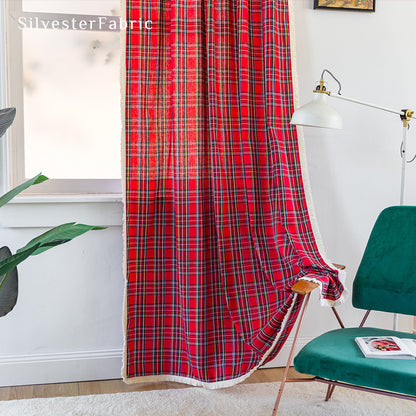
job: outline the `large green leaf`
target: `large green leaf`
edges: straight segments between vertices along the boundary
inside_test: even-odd
[[[51,248],[65,243],[89,231],[96,230],[101,230],[106,227],[100,227],[73,223],[67,223],[53,228],[33,239],[24,247],[18,250],[17,253],[23,252],[35,246],[37,246],[36,250],[31,254],[34,255],[39,254]]]
[[[23,250],[1,261],[0,262],[0,276],[5,276],[19,264],[25,260],[36,251],[40,247],[40,243],[25,250]],[[0,287],[1,290],[1,286],[4,282],[5,278],[3,277]]]
[[[41,174],[39,174],[32,178],[33,179],[28,180],[0,197],[0,207],[4,206],[4,205],[20,193],[29,187],[33,185],[42,183],[48,179],[47,177]]]
[[[6,108],[0,110],[0,137],[2,137],[13,122],[16,114],[16,108]]]
[[[18,277],[17,268],[15,268],[1,278],[0,276],[0,317],[7,315],[15,306],[17,302],[18,296]],[[0,250],[0,261],[1,261],[13,255],[8,247],[2,247]]]
[[[16,254],[10,256],[0,262],[0,291],[7,278],[8,273],[12,270],[19,264],[25,260],[30,256],[39,254],[49,249],[68,242],[77,237],[89,231],[106,229],[104,227],[100,227],[81,224],[77,224],[73,222],[61,225],[53,228],[33,239],[24,247],[16,251]]]

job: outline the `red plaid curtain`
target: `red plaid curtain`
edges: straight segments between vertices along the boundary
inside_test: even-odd
[[[302,180],[296,131],[289,124],[293,103],[287,0],[127,0],[126,15],[128,23],[126,55],[125,232],[126,256],[125,350],[124,375],[127,381],[173,380],[212,387],[226,386],[240,381],[261,364],[274,358],[281,348],[295,321],[299,307],[289,287],[300,278],[317,279],[321,282],[322,297],[337,300],[343,291],[336,270],[325,263],[318,251],[307,210]],[[138,22],[151,21],[149,31]]]

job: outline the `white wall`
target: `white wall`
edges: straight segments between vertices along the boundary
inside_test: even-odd
[[[107,230],[89,233],[70,243],[29,260],[20,267],[20,298],[15,310],[0,321],[0,385],[11,385],[119,377],[121,364],[122,335],[121,322],[123,289],[122,262],[121,203],[116,201],[76,202],[60,201],[40,203],[12,204],[2,209],[1,230],[1,244],[16,250],[47,227],[71,220],[109,226]],[[379,212],[385,207],[397,203],[399,198],[400,170],[399,150],[402,128],[398,117],[337,100],[333,104],[344,117],[344,131],[304,129],[310,178],[318,222],[328,256],[334,261],[347,265],[349,288],[372,226]],[[313,0],[293,0],[300,99],[301,105],[311,99],[313,87],[323,68],[331,69],[342,82],[345,95],[391,107],[416,109],[416,56],[411,50],[416,35],[416,2],[411,0],[377,0],[377,13],[312,10]],[[329,310],[319,307],[315,295],[301,340],[301,345],[320,330],[338,326]],[[416,204],[416,164],[407,166],[406,204]],[[354,311],[349,300],[339,309],[348,325],[359,323],[361,313]],[[383,314],[374,314],[369,324],[390,326],[392,321]],[[412,127],[409,133],[409,153],[416,152],[416,131]],[[409,327],[409,321],[402,321],[403,327]]]
[[[94,196],[77,198],[53,197],[47,198],[26,197],[2,208],[0,221],[2,245],[8,245],[13,252],[24,245],[32,238],[52,226],[71,221],[109,227],[104,230],[90,232],[66,244],[27,260],[19,266],[19,300],[12,312],[0,319],[0,386],[112,378],[120,378],[123,337],[121,324],[124,283],[122,269],[122,209],[120,200],[113,197],[105,198]]]
[[[19,277],[19,298],[14,310],[0,320],[0,386],[112,378],[119,378],[121,370],[123,337],[121,326],[124,282],[122,270],[122,207],[119,196],[85,196],[37,197],[33,196],[16,199],[0,210],[0,246],[7,245],[14,252],[35,236],[58,224],[72,221],[109,227],[107,229],[88,233],[69,243],[27,260],[18,267]],[[0,41],[0,109],[6,106],[6,77],[4,44]],[[0,141],[0,191],[7,188],[8,178],[3,169],[7,164],[5,140]],[[0,1],[0,26],[4,30],[3,1]]]
[[[399,204],[401,170],[400,147],[403,128],[399,116],[335,99],[329,101],[343,116],[344,130],[304,128],[309,174],[318,222],[328,257],[332,260],[346,265],[348,272],[347,288],[350,288],[371,229],[378,214],[385,207]],[[313,0],[293,0],[294,8],[296,52],[300,105],[304,104],[312,98],[312,90],[323,69],[328,68],[341,81],[344,95],[398,110],[405,108],[416,110],[416,56],[411,45],[416,38],[416,2],[411,0],[376,0],[376,13],[329,10],[313,10]],[[416,162],[407,166],[407,176],[405,204],[416,205]],[[349,325],[359,322],[361,314],[353,310],[350,298],[340,311]],[[408,136],[409,159],[416,151],[416,120],[411,125]],[[391,325],[391,319],[382,314],[375,314],[368,324]],[[328,77],[329,89],[336,90],[337,84]],[[402,321],[403,329],[409,328],[409,318]],[[331,314],[319,312],[319,317],[324,320]],[[335,321],[330,316],[328,325]]]

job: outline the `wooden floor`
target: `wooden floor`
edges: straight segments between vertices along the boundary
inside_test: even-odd
[[[0,401],[20,399],[41,398],[64,396],[74,396],[125,392],[182,388],[187,388],[191,386],[185,384],[170,382],[126,384],[121,380],[106,380],[102,381],[94,381],[39,385],[4,387],[0,388]],[[283,375],[283,368],[274,368],[272,369],[260,369],[253,373],[243,384],[252,383],[259,383],[280,381]],[[292,367],[289,373],[289,377],[295,377],[300,376]]]

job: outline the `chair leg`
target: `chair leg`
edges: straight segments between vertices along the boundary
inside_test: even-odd
[[[345,328],[345,327],[335,307],[331,307],[331,309],[335,316],[341,328]]]
[[[325,401],[329,401],[329,400],[331,397],[335,388],[335,385],[333,384],[329,384],[327,389],[326,398],[325,396]]]
[[[288,359],[283,376],[280,386],[277,398],[273,409],[272,416],[276,416],[281,397],[282,397],[284,387],[286,382],[291,361],[292,361],[295,349],[296,344],[300,330],[301,325],[303,320],[307,305],[309,301],[310,293],[308,293],[304,298],[302,310],[300,315],[299,320],[291,348]]]

